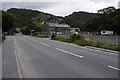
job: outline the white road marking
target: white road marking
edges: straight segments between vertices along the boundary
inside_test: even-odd
[[[84,57],[70,52],[69,52],[62,49],[56,48],[57,50],[70,54],[77,57],[83,58]]]
[[[22,75],[20,67],[19,61],[15,47],[15,43],[13,38],[14,51],[16,61],[18,70],[19,78],[22,78]]]
[[[94,51],[105,53],[115,55],[119,55],[116,53],[106,52],[104,51],[92,49],[86,48],[87,49]]]
[[[50,41],[57,42],[64,44],[70,45],[82,48],[87,49],[94,51],[105,53],[115,55],[119,55],[117,53],[107,52],[99,50],[91,49],[86,47],[75,45],[77,44],[68,43],[57,41],[52,40]]]
[[[107,66],[110,68],[115,70],[120,71],[120,69],[116,68],[112,66]]]
[[[48,47],[50,46],[44,43],[40,42],[42,44]]]

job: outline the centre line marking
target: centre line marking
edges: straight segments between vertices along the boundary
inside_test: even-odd
[[[70,54],[77,57],[83,58],[83,56],[78,55],[67,51],[57,48],[56,47],[57,50]]]
[[[115,70],[120,71],[120,69],[116,68],[112,66],[107,66],[110,68]]]
[[[40,42],[42,44],[48,47],[50,46],[44,43]]]

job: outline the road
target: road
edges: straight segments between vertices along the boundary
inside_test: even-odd
[[[62,42],[54,41],[53,40],[37,38],[28,36],[19,35],[17,36],[7,36],[6,40],[3,43],[3,70],[2,68],[3,72],[2,74],[3,78],[118,78],[118,73],[120,70],[118,67],[118,54],[110,53],[99,51],[94,50],[92,49],[88,49],[88,48]]]

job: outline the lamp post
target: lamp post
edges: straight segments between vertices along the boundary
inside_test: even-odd
[[[32,36],[32,32],[36,30],[29,30],[30,32],[31,37]]]

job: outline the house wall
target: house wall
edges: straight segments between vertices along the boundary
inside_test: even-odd
[[[42,34],[56,34],[63,35],[66,34],[64,35],[68,34],[66,35],[70,34],[70,27],[62,27],[50,26],[45,23],[46,24],[43,24],[44,27],[42,31]]]
[[[43,24],[44,28],[43,26],[42,34],[49,34],[50,32],[50,26],[46,25],[48,24]]]
[[[57,34],[70,34],[70,28],[68,27],[54,27],[52,30]]]

